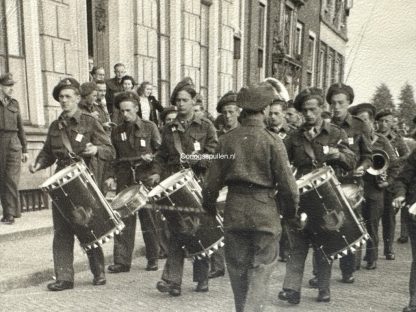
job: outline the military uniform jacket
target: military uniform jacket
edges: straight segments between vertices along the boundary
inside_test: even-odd
[[[124,122],[112,130],[111,140],[116,151],[115,170],[115,174],[117,178],[117,182],[119,188],[133,183],[132,179],[131,164],[129,159],[139,158],[143,155],[148,154],[155,154],[161,143],[161,138],[158,130],[156,126],[153,122],[144,120],[137,118],[136,123],[130,123]],[[148,163],[144,162],[136,168],[136,181],[145,179],[151,174],[156,173],[155,168],[153,163]]]
[[[307,138],[305,125],[294,131],[285,142],[286,147],[289,159],[293,165],[297,169],[297,173],[299,177],[308,173],[317,168],[321,167],[325,164],[332,166],[338,177],[345,173],[354,169],[358,158],[350,149],[348,143],[348,138],[344,130],[337,126],[323,120],[319,133],[312,139]],[[327,154],[330,147],[339,149],[340,157],[337,159],[329,159]]]
[[[404,159],[405,158],[409,155],[410,151],[405,142],[403,138],[400,134],[392,132],[390,132],[385,136],[390,142],[393,147],[396,154],[400,159]]]
[[[346,132],[348,139],[348,143],[349,147],[354,153],[360,157],[357,166],[362,165],[366,169],[370,167],[372,163],[372,156],[371,135],[371,131],[364,121],[357,117],[347,113],[346,119],[340,122],[333,119],[333,123],[340,127]]]
[[[215,128],[209,120],[203,117],[202,118],[194,116],[187,127],[177,119],[165,126],[162,131],[162,143],[156,155],[157,172],[165,177],[181,170],[181,165],[186,165],[186,159],[181,164],[181,156],[177,146],[175,146],[174,133],[175,131],[177,133],[180,139],[182,151],[185,155],[198,154],[203,154],[208,155],[213,154],[218,142]],[[197,175],[204,174],[209,164],[209,159],[202,159],[191,165],[191,167]]]
[[[105,97],[107,105],[108,112],[111,116],[114,110],[114,104],[113,106],[114,98],[115,94],[124,90],[123,89],[121,82],[118,81],[117,76],[106,81],[107,90],[106,93]]]
[[[285,123],[278,129],[275,127],[268,127],[269,130],[275,133],[285,142],[289,137],[297,128]]]
[[[96,103],[92,104],[94,105],[89,105],[83,101],[82,100],[79,104],[80,109],[96,118],[100,123],[102,125],[107,122],[110,121],[107,113],[103,107],[100,104]]]
[[[22,150],[23,153],[27,153],[27,144],[26,137],[23,126],[22,118],[20,112],[19,105],[18,101],[13,98],[5,97],[4,99],[0,99],[0,131],[11,132],[16,132],[18,137],[19,141],[16,140],[13,147],[17,150],[23,149]]]
[[[40,170],[53,165],[57,160],[57,171],[69,165],[71,161],[62,139],[62,131],[66,131],[67,135],[72,147],[74,153],[83,158],[95,175],[100,175],[96,172],[97,160],[112,160],[114,157],[114,149],[111,144],[110,139],[106,134],[104,130],[97,120],[92,116],[79,110],[73,116],[66,121],[62,115],[50,125],[46,141],[42,149],[37,158],[36,162],[40,164]],[[96,155],[92,157],[86,157],[81,154],[86,148],[87,143],[91,143],[97,147],[98,151]]]
[[[395,151],[389,141],[386,137],[380,134],[374,133],[372,137],[372,145],[374,150],[378,149],[386,152],[389,157],[390,164],[387,170],[387,181],[391,186],[399,173],[400,168],[397,161],[397,156]],[[383,189],[380,189],[377,185],[377,180],[380,178],[367,173],[363,176],[365,192],[365,196],[372,199],[376,199],[383,195]]]
[[[241,126],[220,137],[217,151],[218,155],[228,155],[228,158],[215,159],[209,169],[203,194],[205,203],[215,203],[220,189],[227,184],[230,193],[235,189],[249,190],[258,205],[252,207],[252,217],[244,219],[233,218],[232,224],[227,224],[228,229],[241,229],[262,231],[274,233],[280,226],[280,221],[276,204],[271,207],[263,203],[267,202],[262,196],[274,197],[276,188],[278,192],[277,196],[284,202],[288,214],[292,216],[296,214],[299,198],[298,187],[289,166],[289,163],[283,142],[277,135],[266,129],[264,123],[247,117],[242,122]],[[227,202],[226,210],[241,209],[241,207],[235,207]],[[233,215],[233,211],[227,211],[228,215]],[[234,215],[242,215],[238,213]],[[261,192],[255,190],[262,190]]]
[[[230,131],[234,130],[234,129],[239,127],[241,126],[239,122],[235,128],[230,130],[226,130],[223,128],[217,131],[217,136],[218,138],[227,133]]]
[[[393,191],[396,197],[401,196],[405,196],[407,204],[411,205],[416,202],[416,150],[413,150],[406,160],[403,167],[398,176],[394,184]]]

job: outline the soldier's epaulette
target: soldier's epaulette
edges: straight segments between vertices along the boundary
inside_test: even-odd
[[[153,125],[157,127],[157,126],[153,121],[141,119],[141,120],[144,124]]]
[[[81,111],[81,115],[87,116],[95,120],[95,117],[90,113],[85,111]]]
[[[213,125],[212,121],[207,118],[207,117],[202,116],[198,118],[203,122],[207,123],[211,125]]]

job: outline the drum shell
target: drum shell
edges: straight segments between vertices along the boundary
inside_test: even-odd
[[[116,217],[92,178],[86,170],[82,170],[80,175],[57,187],[51,188],[45,188],[57,209],[70,225],[74,232],[82,247],[86,250],[96,247],[104,243],[112,237],[114,232],[122,229],[124,225],[120,219]]]
[[[147,195],[149,191],[142,185],[137,184],[129,187],[122,191],[113,198],[111,205],[114,211],[118,213],[122,219],[126,218],[134,214],[141,208],[146,205],[148,199]]]
[[[308,215],[308,220],[304,230],[311,239],[313,245],[317,248],[321,250],[328,259],[332,259],[339,258],[347,254],[348,250],[353,251],[357,244],[361,244],[363,239],[368,239],[365,229],[359,221],[341,188],[340,184],[331,170],[324,168],[317,172],[321,175],[315,173],[316,179],[310,183],[316,186],[308,190],[300,189],[300,209],[299,213],[304,212]]]

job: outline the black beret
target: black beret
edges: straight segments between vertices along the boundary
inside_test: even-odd
[[[243,109],[248,111],[259,112],[261,111],[273,102],[277,97],[276,92],[272,86],[268,83],[263,82],[258,84],[249,86],[250,87],[245,87],[241,88],[237,95],[237,105]]]
[[[80,89],[80,95],[83,97],[90,95],[93,91],[97,90],[97,86],[95,82],[88,82],[81,84]]]
[[[72,89],[80,93],[80,86],[79,82],[75,79],[71,77],[69,77],[61,80],[54,88],[52,93],[53,97],[56,101],[59,101],[59,95],[62,89]]]
[[[164,121],[167,115],[173,112],[177,112],[177,107],[175,106],[171,106],[164,108],[160,115],[161,120]]]
[[[13,75],[10,73],[6,73],[0,76],[0,84],[6,86],[11,86],[15,84],[16,83],[13,79]]]
[[[354,99],[354,93],[353,89],[349,86],[342,83],[337,83],[332,85],[331,85],[327,92],[326,99],[326,100],[330,105],[332,96],[338,94],[345,94],[349,99],[350,103],[352,103]]]
[[[376,109],[374,105],[370,103],[361,103],[356,105],[351,105],[348,109],[348,110],[351,114],[356,116],[362,112],[369,112],[374,118],[376,114]]]
[[[324,104],[323,93],[322,89],[316,88],[317,87],[313,87],[311,88],[307,88],[301,91],[296,97],[293,103],[293,107],[297,110],[301,112],[302,106],[307,100],[312,99],[317,99],[319,102],[320,107]]]
[[[219,113],[223,112],[221,111],[223,106],[231,104],[237,105],[237,93],[236,93],[233,91],[228,91],[227,93],[222,96],[217,105],[216,109],[218,113]]]
[[[195,87],[193,81],[190,77],[186,77],[176,85],[171,95],[170,101],[172,105],[176,105],[175,102],[177,94],[186,87],[190,87],[194,89],[195,89]]]
[[[380,118],[390,115],[394,115],[394,112],[390,109],[383,109],[379,111],[375,116],[375,120],[379,120]]]
[[[125,101],[129,101],[138,104],[140,101],[138,94],[134,91],[123,91],[118,93],[117,93],[114,99],[114,106],[118,109],[120,109],[120,103]]]

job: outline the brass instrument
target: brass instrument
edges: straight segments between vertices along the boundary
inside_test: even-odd
[[[386,181],[387,175],[387,170],[390,164],[390,159],[388,155],[384,150],[379,149],[375,149],[373,150],[372,159],[373,163],[372,167],[368,168],[367,171],[370,175],[378,176],[381,181]]]

